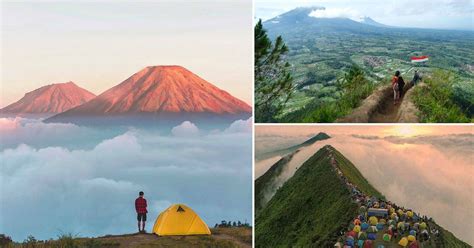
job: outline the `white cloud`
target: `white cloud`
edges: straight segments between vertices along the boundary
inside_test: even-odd
[[[193,137],[198,136],[200,132],[197,126],[193,123],[189,121],[184,121],[184,122],[177,126],[173,128],[172,129],[171,131],[174,136],[181,137]]]
[[[327,8],[325,9],[317,9],[312,11],[309,15],[309,16],[317,18],[348,18],[356,21],[360,21],[363,16],[360,12],[354,9],[350,8]]]
[[[251,133],[213,133],[179,139],[172,135],[159,135],[160,130],[131,129],[118,131],[111,127],[90,130],[83,127],[58,127],[62,128],[79,128],[84,133],[64,132],[64,141],[75,142],[94,138],[96,134],[102,132],[113,133],[122,132],[118,135],[104,139],[91,146],[80,144],[71,148],[63,146],[26,145],[21,143],[40,144],[45,135],[29,137],[23,132],[33,132],[22,125],[15,131],[19,138],[13,147],[0,150],[0,159],[2,168],[0,172],[0,230],[20,241],[30,234],[41,239],[53,238],[62,232],[69,232],[83,236],[93,236],[136,232],[135,213],[133,203],[139,191],[143,190],[149,203],[149,229],[158,213],[173,203],[184,203],[195,209],[209,226],[223,220],[251,219],[251,184],[252,180]],[[36,123],[38,132],[48,133],[54,137],[51,124]],[[183,125],[193,131],[195,125],[191,123]]]
[[[252,126],[253,121],[252,118],[250,118],[246,120],[238,120],[232,123],[224,132],[231,133],[245,133],[252,132]]]
[[[0,118],[0,131],[2,132],[14,130],[19,127],[21,118]]]
[[[32,119],[17,117],[15,118],[0,118],[0,134],[1,140],[0,145],[0,149],[13,148],[21,144],[26,144],[33,147],[37,147],[60,146],[70,148],[84,147],[91,148],[93,147],[105,139],[113,137],[127,130],[126,128],[116,129],[108,129],[102,130],[94,128],[79,126],[69,123],[44,123],[38,119]]]

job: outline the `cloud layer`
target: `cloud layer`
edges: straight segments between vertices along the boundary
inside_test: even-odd
[[[172,134],[160,134],[158,130],[144,130],[131,128],[118,135],[99,141],[90,148],[69,148],[62,146],[47,146],[40,144],[46,136],[27,137],[23,132],[32,132],[25,123],[9,128],[8,135],[17,132],[23,140],[17,140],[15,147],[2,149],[0,156],[2,167],[0,173],[1,189],[0,230],[18,240],[23,240],[29,234],[41,239],[53,238],[62,232],[90,236],[136,232],[136,217],[133,203],[139,191],[143,190],[149,202],[149,214],[148,229],[152,226],[157,214],[173,203],[184,203],[191,207],[211,226],[222,220],[243,220],[251,221],[251,184],[252,180],[251,163],[251,133],[246,130],[227,132],[225,127],[220,131],[209,133],[200,130],[194,124],[186,122],[177,127]],[[99,131],[76,126],[56,127],[84,130],[82,134],[73,133],[49,132],[52,124],[34,124],[43,126],[37,130],[48,134],[60,144],[59,136],[67,135],[73,140],[80,135],[90,136]],[[116,130],[102,130],[112,133]],[[200,136],[195,136],[196,129]]]
[[[354,9],[348,8],[328,8],[326,9],[319,9],[312,11],[309,15],[309,16],[319,18],[348,18],[357,21],[359,21],[363,16],[360,12]]]

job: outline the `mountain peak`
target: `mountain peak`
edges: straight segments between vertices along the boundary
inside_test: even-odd
[[[90,100],[96,96],[94,94],[78,86],[73,81],[62,83],[55,83],[41,87],[35,90],[26,93],[23,98],[14,103],[11,104],[0,110],[1,113],[16,114],[30,114],[53,113],[60,113],[82,104]]]
[[[304,145],[309,145],[315,143],[317,141],[323,140],[331,138],[332,137],[327,134],[323,132],[319,132],[318,134],[305,141],[305,142],[301,144]]]
[[[329,138],[332,136],[330,136],[324,132],[320,132],[314,137],[322,137]]]
[[[145,70],[162,71],[190,71],[188,70],[182,66],[176,65],[155,65],[153,66],[148,66],[143,69]]]
[[[168,69],[179,68],[183,68],[184,70],[184,67],[179,65],[149,65],[151,66],[147,66],[146,68],[159,69]]]
[[[248,104],[234,97],[225,91],[218,88],[182,66],[176,65],[157,65],[155,66],[148,66],[134,74],[124,81],[101,94],[90,102],[59,115],[52,118],[58,120],[62,117],[70,117],[78,115],[85,116],[121,115],[151,113],[207,113],[220,115],[251,114],[251,108]]]
[[[373,26],[382,27],[390,27],[390,26],[380,23],[376,21],[370,17],[368,16],[363,16],[358,22],[369,25]]]

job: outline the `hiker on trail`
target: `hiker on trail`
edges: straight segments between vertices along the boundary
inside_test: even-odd
[[[418,70],[415,70],[413,79],[412,79],[411,83],[414,87],[420,80],[421,82],[422,78],[419,73]]]
[[[147,211],[147,202],[145,198],[144,197],[144,192],[142,191],[139,192],[139,196],[135,201],[135,208],[137,213],[138,227],[139,232],[141,232],[145,233],[145,226]]]
[[[394,94],[394,105],[397,104],[400,97],[398,81],[399,81],[398,79],[400,75],[400,72],[398,71],[396,71],[394,76],[392,77],[391,84],[392,82],[392,87]]]
[[[398,80],[399,94],[399,99],[402,98],[403,94],[404,94],[404,89],[405,83],[402,76],[401,76],[399,72]]]

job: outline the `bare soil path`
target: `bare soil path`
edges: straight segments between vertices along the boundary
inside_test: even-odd
[[[397,104],[394,104],[393,95],[386,97],[380,105],[376,112],[375,112],[370,116],[369,121],[371,123],[395,123],[399,122],[398,119],[398,115],[400,107],[405,98],[405,94],[408,92],[405,92]]]

